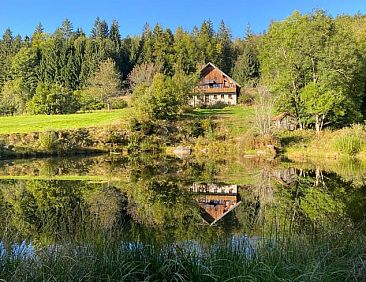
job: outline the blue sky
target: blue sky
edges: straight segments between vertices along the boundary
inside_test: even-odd
[[[44,25],[46,32],[53,32],[65,18],[70,19],[75,27],[82,27],[88,34],[91,29],[96,16],[103,18],[110,22],[114,19],[119,20],[122,35],[134,35],[140,33],[145,22],[153,26],[156,22],[174,30],[178,25],[190,30],[195,25],[200,25],[204,19],[211,19],[217,27],[222,18],[230,27],[235,37],[243,36],[248,22],[255,32],[263,32],[272,20],[280,20],[285,18],[295,10],[302,12],[308,12],[318,8],[323,9],[333,16],[344,14],[366,13],[366,0],[250,0],[211,0],[207,1],[197,0],[103,0],[0,0],[0,33],[2,34],[7,27],[11,28],[14,34],[29,35],[33,32],[35,26],[40,22]]]

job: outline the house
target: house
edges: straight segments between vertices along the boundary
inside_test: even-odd
[[[277,129],[288,130],[292,131],[296,129],[297,127],[297,119],[293,114],[286,112],[284,112],[272,118],[272,122],[273,126]]]
[[[234,209],[240,204],[238,193],[238,185],[230,185],[210,183],[194,183],[191,187],[190,192],[194,194],[200,208],[203,221],[207,224],[212,225],[216,224],[217,222]]]
[[[198,84],[193,90],[193,96],[190,102],[191,106],[210,105],[214,105],[220,103],[231,105],[236,105],[238,100],[238,96],[240,92],[240,85],[236,82],[229,76],[213,64],[210,62],[201,69],[200,74],[200,79]]]

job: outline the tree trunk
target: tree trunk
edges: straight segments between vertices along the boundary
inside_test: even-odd
[[[318,114],[315,116],[315,125],[316,133],[319,134],[321,130],[321,119]]]

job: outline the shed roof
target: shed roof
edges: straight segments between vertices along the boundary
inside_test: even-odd
[[[284,112],[276,116],[272,117],[272,121],[276,121],[281,120],[287,116],[289,116],[295,118],[295,115],[292,114],[288,112]]]

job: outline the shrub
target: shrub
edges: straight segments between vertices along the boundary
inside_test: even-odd
[[[238,98],[238,102],[239,104],[248,105],[253,105],[255,102],[257,95],[257,90],[254,88],[249,89],[247,88],[242,88],[240,92],[240,94]]]
[[[207,136],[209,138],[214,138],[215,136],[215,128],[216,126],[213,120],[209,118],[202,121],[202,126],[205,136]]]
[[[86,111],[99,110],[103,109],[105,105],[101,102],[99,101],[95,98],[98,94],[97,90],[93,88],[87,88],[80,90],[74,91],[74,94],[77,99],[80,106],[80,110],[82,111]]]
[[[189,135],[193,137],[195,137],[202,136],[204,133],[204,129],[202,125],[202,122],[201,122],[197,120],[196,121],[195,120],[190,128],[190,130]]]
[[[34,114],[48,114],[46,115],[55,114],[64,114],[75,113],[80,107],[79,102],[75,95],[66,89],[58,85],[54,84],[40,83],[37,87],[36,92],[32,99],[31,99],[27,105],[29,111]]]
[[[112,98],[108,101],[110,101],[111,109],[122,109],[128,107],[128,103],[124,100],[121,98]]]
[[[39,138],[39,147],[44,150],[49,151],[54,151],[57,147],[57,137],[55,132],[53,131],[48,131],[46,132],[40,133]]]

